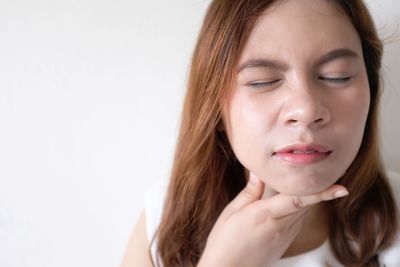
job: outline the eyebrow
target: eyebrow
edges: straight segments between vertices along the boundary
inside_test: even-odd
[[[251,59],[247,61],[240,65],[238,72],[239,73],[245,69],[250,68],[264,67],[265,68],[271,68],[279,70],[286,70],[289,68],[287,64],[283,62],[275,60],[272,60],[264,58],[257,58],[255,59]],[[320,66],[337,59],[344,58],[359,58],[359,55],[354,51],[350,49],[346,48],[336,49],[331,51],[327,53],[317,60],[315,66]]]
[[[341,58],[347,58],[354,59],[359,58],[359,55],[354,51],[350,49],[346,48],[340,48],[342,49],[337,49],[329,52],[321,57],[317,62],[316,65],[319,66],[323,65],[331,61]]]
[[[263,58],[257,58],[255,59],[251,59],[245,62],[239,67],[238,72],[239,73],[245,69],[252,68],[256,68],[260,67],[267,68],[271,68],[281,70],[287,70],[288,68],[287,64],[284,63],[276,60],[272,60]]]

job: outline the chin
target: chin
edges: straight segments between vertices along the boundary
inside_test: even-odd
[[[326,172],[322,172],[320,173],[317,172],[313,173],[299,173],[280,175],[274,177],[282,177],[279,179],[266,179],[265,183],[269,186],[274,190],[283,194],[288,195],[308,195],[318,193],[328,188],[334,184],[341,177],[338,175],[334,175],[331,171],[330,175]]]

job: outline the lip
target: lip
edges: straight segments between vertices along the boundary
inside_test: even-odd
[[[284,161],[288,163],[297,164],[309,164],[318,162],[328,158],[332,151],[331,149],[325,146],[319,144],[312,143],[308,144],[296,144],[284,147],[279,149],[272,154],[273,157]],[[307,153],[294,153],[294,151],[310,151]]]
[[[284,147],[275,152],[276,153],[287,153],[292,152],[295,150],[303,151],[312,150],[316,151],[320,153],[325,153],[330,151],[332,150],[327,147],[319,144],[311,143],[309,144],[296,144]]]

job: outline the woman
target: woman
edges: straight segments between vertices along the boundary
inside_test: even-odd
[[[149,194],[145,218],[143,212],[136,227],[122,266],[152,266],[152,262],[158,266],[195,266],[206,267],[221,266],[400,266],[400,245],[397,239],[398,213],[395,199],[380,160],[377,129],[382,45],[367,9],[361,0],[296,0],[276,1],[246,0],[215,0],[210,4],[193,56],[187,94],[171,178],[164,199],[162,186],[155,187]]]

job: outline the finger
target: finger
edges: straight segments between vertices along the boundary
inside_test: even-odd
[[[274,196],[268,199],[262,200],[263,204],[260,205],[264,206],[268,211],[270,216],[275,219],[283,217],[291,214],[305,208],[320,202],[334,199],[346,196],[348,192],[346,188],[340,185],[333,185],[333,186],[316,194],[304,196],[292,196],[280,194]]]
[[[259,178],[251,172],[250,172],[248,181],[245,188],[227,205],[225,209],[228,216],[233,213],[242,208],[257,200],[261,199],[262,196],[264,191],[264,184],[261,180],[260,178]]]

